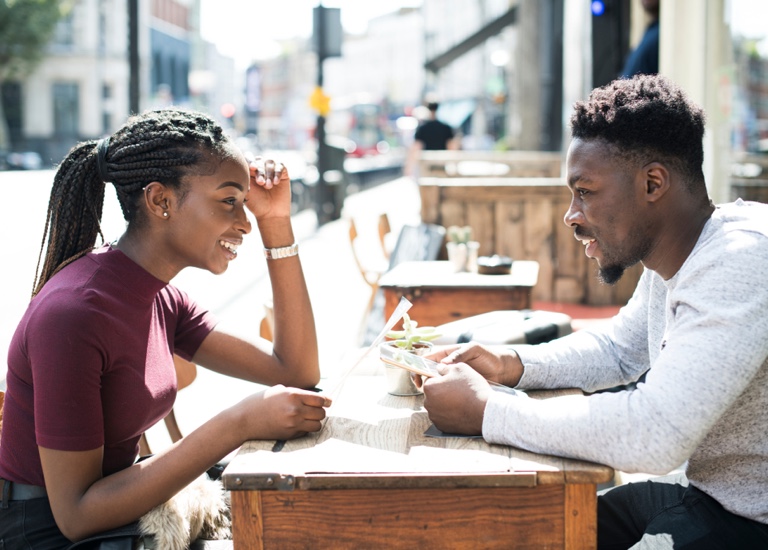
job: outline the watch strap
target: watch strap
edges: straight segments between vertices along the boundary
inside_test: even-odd
[[[265,257],[269,260],[275,260],[298,255],[298,243],[293,244],[288,246],[283,247],[271,248],[264,248],[264,253]]]

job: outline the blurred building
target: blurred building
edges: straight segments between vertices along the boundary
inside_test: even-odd
[[[247,89],[247,96],[256,96],[256,103],[250,108],[253,117],[250,130],[255,132],[260,147],[275,149],[292,149],[301,150],[312,146],[313,133],[316,122],[316,114],[309,105],[309,98],[315,86],[317,67],[316,55],[311,51],[309,40],[298,38],[281,43],[282,52],[275,58],[256,63],[248,69],[258,77],[248,84],[254,88]]]
[[[127,40],[128,18],[125,0],[79,0],[69,14],[58,25],[46,57],[33,73],[22,80],[8,85],[18,87],[19,92],[15,97],[15,104],[6,104],[13,147],[17,150],[30,150],[39,152],[47,166],[58,162],[78,140],[97,137],[110,131],[126,117],[128,110],[128,79]]]
[[[3,83],[3,104],[14,150],[38,152],[42,157],[44,167],[58,163],[78,141],[97,138],[115,131],[129,116],[129,83],[131,71],[129,60],[129,21],[128,0],[77,0],[72,10],[58,25],[45,57],[32,74],[21,80]],[[242,91],[235,78],[234,61],[221,56],[213,45],[202,40],[199,31],[200,0],[152,0],[138,3],[139,110],[170,105],[193,106],[210,112],[226,123],[221,106],[230,103],[242,102]]]

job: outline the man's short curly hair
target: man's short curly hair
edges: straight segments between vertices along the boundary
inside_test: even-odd
[[[704,183],[702,168],[703,160],[703,141],[705,118],[703,110],[688,99],[680,88],[661,75],[641,75],[628,79],[619,79],[594,90],[586,101],[576,102],[571,120],[572,137],[588,140],[601,139],[613,146],[619,154],[629,160],[644,162],[658,161],[663,162],[680,172],[687,181],[687,188],[692,189]]]

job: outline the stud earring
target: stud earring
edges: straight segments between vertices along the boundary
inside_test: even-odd
[[[168,212],[163,212],[163,216],[165,217],[168,217]]]

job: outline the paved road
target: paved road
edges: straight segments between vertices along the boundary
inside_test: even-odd
[[[358,336],[370,290],[359,274],[348,239],[348,218],[354,218],[362,236],[371,242],[371,259],[378,253],[376,227],[378,215],[384,211],[388,214],[395,234],[403,224],[418,223],[420,203],[416,184],[408,178],[399,178],[347,197],[341,219],[318,227],[314,213],[306,210],[294,216],[294,224],[317,324],[323,377],[330,376],[347,368],[343,357],[358,345]],[[4,389],[5,361],[9,341],[29,299],[39,252],[53,171],[0,172],[0,186],[4,199],[0,204],[0,240],[3,252],[3,281],[0,292],[0,387]],[[173,281],[218,315],[226,327],[244,335],[256,335],[263,312],[263,303],[271,296],[259,236],[254,231],[227,272],[219,276],[197,270],[184,271]],[[177,414],[183,431],[188,431],[237,399],[261,388],[255,385],[234,380],[200,369],[197,380],[177,397]],[[122,232],[124,225],[113,190],[109,187],[104,210],[103,229],[107,239],[112,240]],[[152,430],[149,441],[157,446],[165,443],[165,434],[160,430]]]

